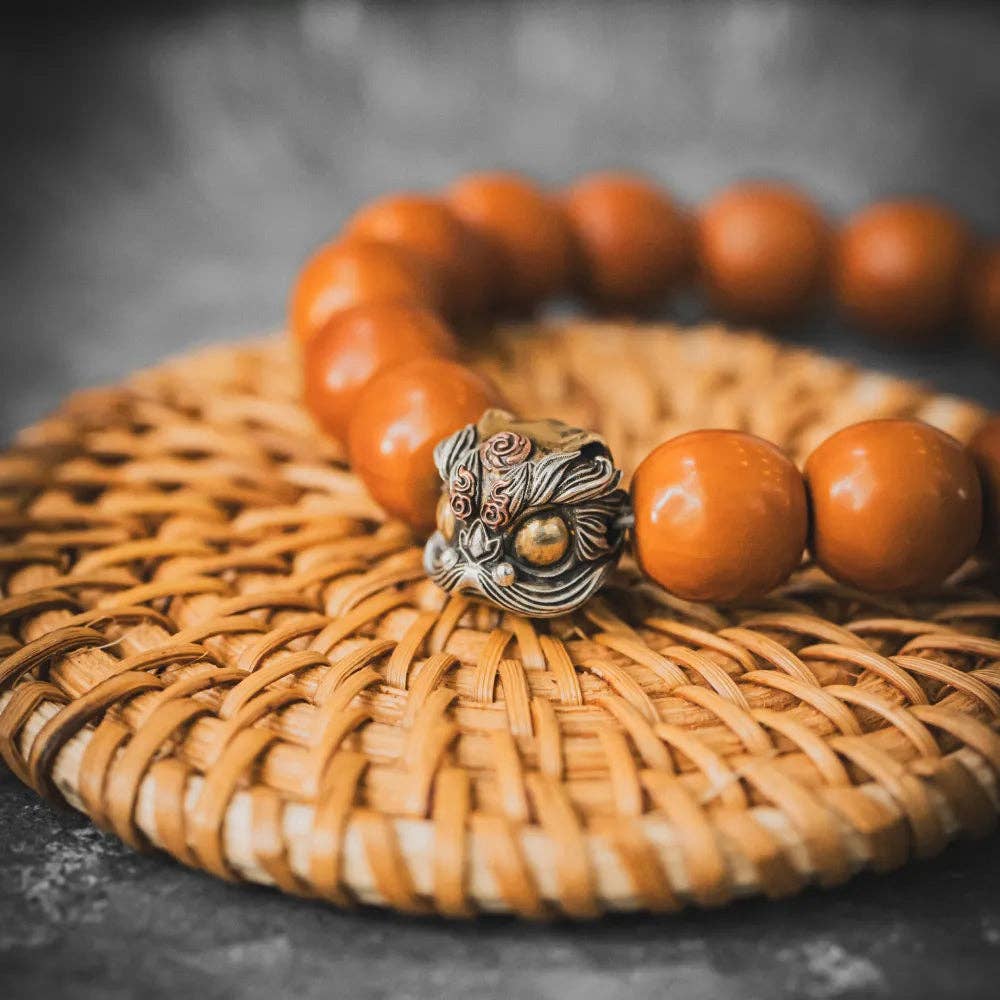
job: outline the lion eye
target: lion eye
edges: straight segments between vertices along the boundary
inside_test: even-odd
[[[518,557],[528,563],[538,566],[547,566],[557,562],[566,554],[569,542],[569,533],[565,522],[560,516],[550,515],[532,518],[524,523],[517,532],[515,539],[515,550]]]
[[[438,501],[436,517],[436,521],[438,529],[446,540],[450,542],[453,538],[455,530],[455,516],[450,503],[450,498],[445,492]]]

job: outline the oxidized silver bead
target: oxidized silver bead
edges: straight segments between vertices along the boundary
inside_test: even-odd
[[[439,443],[434,456],[444,486],[439,518],[448,518],[425,546],[424,561],[428,574],[442,589],[482,596],[503,609],[530,616],[551,618],[579,607],[599,589],[617,562],[624,545],[624,525],[630,508],[627,494],[619,488],[621,476],[602,438],[554,420],[521,421],[502,410],[488,410],[477,424],[471,424]]]

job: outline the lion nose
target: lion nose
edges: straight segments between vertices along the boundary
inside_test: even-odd
[[[477,572],[475,568],[467,565],[458,584],[459,592],[468,595],[478,595],[482,593]]]

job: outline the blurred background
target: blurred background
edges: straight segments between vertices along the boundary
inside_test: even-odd
[[[309,0],[296,3],[92,4],[71,13],[40,5],[7,18],[0,40],[0,86],[5,134],[0,161],[0,289],[7,316],[0,334],[0,440],[45,413],[70,389],[112,379],[191,345],[258,332],[282,324],[288,285],[305,255],[367,198],[394,188],[439,187],[468,169],[517,168],[555,185],[595,169],[624,166],[646,172],[687,203],[696,203],[726,183],[745,177],[779,177],[795,182],[837,216],[880,197],[916,194],[939,197],[985,236],[1000,236],[1000,17],[993,3],[793,2],[789,0],[703,0],[699,3],[593,2],[377,3],[360,0]],[[790,338],[881,368],[926,378],[940,388],[1000,405],[1000,363],[951,332],[936,349],[916,351],[871,342],[827,315],[784,332]]]

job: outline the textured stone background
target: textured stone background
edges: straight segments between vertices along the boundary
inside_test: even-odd
[[[1000,17],[991,3],[574,3],[545,0],[535,4],[196,3],[137,11],[98,5],[66,22],[34,15],[0,30],[0,237],[0,440],[43,413],[72,388],[108,380],[193,344],[237,336],[281,322],[286,285],[307,248],[327,236],[358,201],[394,186],[439,186],[467,168],[510,166],[556,183],[589,169],[621,164],[645,169],[693,201],[738,175],[775,173],[800,182],[837,213],[884,194],[919,192],[941,196],[992,236],[1000,235]],[[496,919],[466,927],[366,913],[347,915],[262,890],[232,888],[158,858],[139,857],[92,830],[83,819],[40,803],[5,773],[0,774],[0,997],[271,996],[597,998],[664,996],[704,998],[995,997],[1000,974],[1000,875],[996,841],[957,846],[939,860],[828,893],[665,919],[620,919],[589,927],[530,928]],[[791,332],[796,339],[1000,405],[1000,365],[957,343],[919,355],[877,349],[827,320]]]

